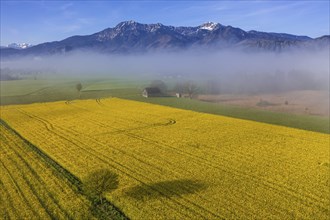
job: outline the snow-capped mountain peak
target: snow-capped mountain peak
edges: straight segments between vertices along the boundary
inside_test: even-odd
[[[209,22],[207,22],[199,26],[199,29],[202,29],[211,31],[215,29],[219,24],[220,23]]]
[[[144,24],[133,21],[124,21],[115,26],[90,35],[76,36],[72,36],[60,41],[48,42],[31,47],[29,44],[11,44],[6,47],[1,47],[1,57],[12,57],[16,55],[38,55],[63,54],[67,52],[83,49],[98,52],[113,54],[145,53],[151,51],[173,51],[199,48],[204,49],[212,48],[212,50],[237,49],[256,51],[270,51],[279,52],[287,50],[303,48],[310,49],[328,47],[329,43],[329,35],[319,39],[313,39],[306,36],[302,36],[280,33],[272,33],[253,31],[247,32],[239,28],[223,25],[219,23],[209,22],[196,26],[191,27],[183,26],[168,26],[160,23],[150,24]]]
[[[26,43],[25,43],[12,43],[7,45],[8,48],[21,49],[25,49],[34,45]]]

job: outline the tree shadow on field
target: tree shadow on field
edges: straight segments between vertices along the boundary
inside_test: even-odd
[[[183,195],[188,194],[192,194],[198,192],[207,188],[205,184],[197,180],[184,179],[180,180],[165,181],[148,184],[137,186],[131,188],[126,191],[125,194],[126,195],[137,200],[156,199],[160,197],[174,197]]]

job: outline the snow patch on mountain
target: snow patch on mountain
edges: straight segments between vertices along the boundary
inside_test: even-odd
[[[199,29],[208,30],[208,31],[212,31],[220,24],[212,22],[211,22],[207,22],[199,26]]]
[[[30,47],[34,45],[26,43],[25,43],[12,43],[7,45],[8,48],[21,49],[25,49]]]

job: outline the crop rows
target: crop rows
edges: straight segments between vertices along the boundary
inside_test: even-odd
[[[113,99],[47,103],[22,106],[9,106],[1,108],[2,113],[1,117],[27,139],[57,161],[77,177],[82,178],[92,171],[99,168],[109,168],[120,175],[120,188],[106,197],[132,219],[176,219],[275,218],[279,219],[296,218],[308,218],[326,219],[329,214],[329,167],[321,164],[329,164],[329,135],[218,116],[204,114],[113,98]]]
[[[0,169],[1,171],[0,180],[1,210],[0,215],[1,219],[75,219],[88,218],[89,214],[89,202],[76,191],[72,185],[56,174],[54,169],[48,165],[45,161],[41,160],[40,156],[35,152],[21,139],[2,123],[0,123],[1,151]]]

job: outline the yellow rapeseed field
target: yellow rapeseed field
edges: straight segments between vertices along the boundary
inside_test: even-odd
[[[90,205],[88,200],[74,190],[71,185],[62,178],[54,174],[55,172],[38,154],[29,148],[23,140],[2,124],[0,124],[0,219],[73,219],[92,218],[89,209]]]
[[[96,169],[107,168],[117,173],[120,178],[120,186],[116,191],[107,195],[108,199],[132,219],[292,219],[328,219],[330,203],[329,135],[284,127],[225,117],[113,98],[110,99],[46,103],[1,107],[1,118],[23,136],[79,178],[83,178]]]

